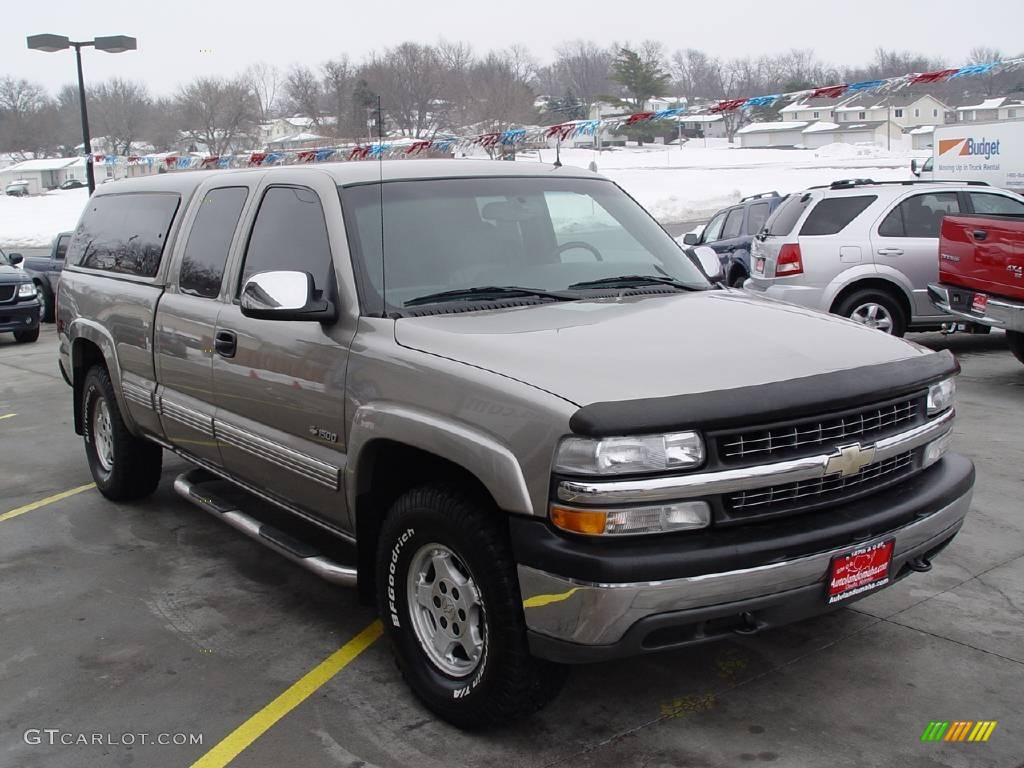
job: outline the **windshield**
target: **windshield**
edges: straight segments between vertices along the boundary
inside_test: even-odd
[[[399,181],[341,188],[347,228],[360,283],[360,295],[364,313],[399,311],[409,302],[447,292],[436,303],[450,300],[452,292],[484,287],[515,286],[582,297],[592,290],[608,290],[607,286],[580,285],[621,276],[656,276],[672,279],[695,289],[707,289],[709,283],[674,241],[636,203],[611,182],[595,179],[521,178],[508,177]],[[383,190],[384,252],[381,256],[381,195]]]
[[[4,250],[0,249],[0,265],[10,265],[9,259],[3,251]]]

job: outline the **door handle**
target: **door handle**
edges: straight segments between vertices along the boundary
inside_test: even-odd
[[[237,347],[237,338],[235,332],[224,330],[218,330],[215,335],[215,349],[217,353],[223,357],[228,358],[234,357]]]
[[[982,241],[986,239],[989,233],[985,230],[977,229],[972,231],[972,236],[977,240]]]
[[[903,255],[904,250],[899,248],[882,248],[877,251],[878,255],[889,256],[894,256]]]

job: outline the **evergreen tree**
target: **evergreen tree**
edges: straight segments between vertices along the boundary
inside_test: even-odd
[[[621,47],[612,63],[610,79],[622,86],[625,95],[619,101],[629,107],[642,110],[645,102],[649,99],[665,95],[669,88],[670,75],[663,70],[661,62],[652,57],[643,57],[636,51],[626,47]]]

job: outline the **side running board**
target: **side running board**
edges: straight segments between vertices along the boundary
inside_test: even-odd
[[[329,582],[342,586],[353,587],[357,585],[357,570],[339,563],[325,556],[311,545],[259,520],[239,509],[237,505],[219,498],[204,488],[204,484],[219,479],[202,469],[194,469],[177,476],[173,485],[175,492],[193,504],[210,513],[241,532]]]

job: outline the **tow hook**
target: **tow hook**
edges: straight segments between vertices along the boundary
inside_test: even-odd
[[[932,569],[932,565],[931,561],[923,557],[908,560],[905,565],[912,570],[919,573],[924,573],[929,571]]]
[[[759,632],[767,626],[766,622],[761,622],[756,619],[752,612],[742,612],[741,617],[744,623],[744,626],[732,629],[734,633],[745,636],[749,635],[753,635]]]
[[[956,333],[958,329],[958,323],[947,322],[942,324],[941,329],[941,333],[944,335],[950,335]]]

